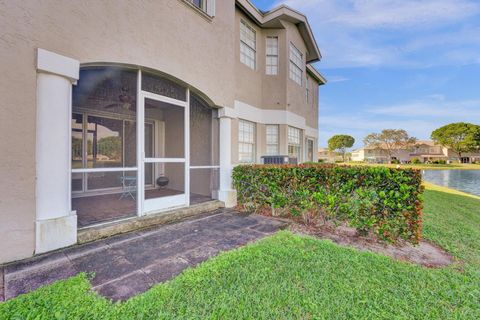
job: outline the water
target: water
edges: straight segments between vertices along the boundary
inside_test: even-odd
[[[447,187],[468,193],[480,196],[480,170],[423,170],[423,179],[428,182],[438,185]]]

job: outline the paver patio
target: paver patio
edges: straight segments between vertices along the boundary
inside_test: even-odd
[[[68,278],[80,272],[94,272],[95,276],[91,281],[93,289],[102,295],[114,300],[123,300],[149,289],[154,284],[168,280],[177,275],[187,267],[191,267],[223,251],[235,248],[273,233],[285,226],[285,222],[257,215],[245,215],[232,210],[222,209],[194,219],[173,224],[121,235],[79,246],[76,246],[16,263],[0,267],[0,298],[9,299],[60,279]]]

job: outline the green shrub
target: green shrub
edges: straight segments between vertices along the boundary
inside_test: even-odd
[[[345,221],[360,231],[367,232],[371,231],[384,240],[393,242],[399,239],[404,239],[416,244],[421,237],[422,223],[421,219],[422,209],[421,195],[423,190],[420,171],[411,169],[395,169],[383,167],[361,167],[303,164],[305,165],[249,165],[237,166],[233,171],[233,179],[239,206],[242,210],[288,217],[319,217],[340,221]]]
[[[412,164],[420,164],[421,163],[420,159],[416,158],[413,158],[411,161]]]

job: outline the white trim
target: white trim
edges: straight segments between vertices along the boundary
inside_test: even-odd
[[[187,206],[186,204],[188,200],[189,196],[184,193],[179,195],[169,196],[144,200],[144,214],[147,215],[157,213],[175,207],[182,207]]]
[[[207,0],[206,3],[206,12],[209,16],[214,17],[215,15],[215,0]]]
[[[141,95],[145,98],[151,99],[153,100],[162,102],[186,108],[188,105],[188,101],[184,101],[175,99],[160,95],[150,92],[141,90]]]
[[[144,151],[145,119],[145,101],[142,89],[142,71],[138,69],[137,76],[137,94],[136,92],[137,103],[136,107],[137,113],[137,166],[138,170],[137,177],[137,216],[144,216],[144,200],[145,194],[144,179],[145,165],[144,161],[145,155]]]
[[[189,198],[190,187],[189,186],[190,181],[189,160],[190,136],[189,113],[190,93],[188,87],[186,90],[186,101],[174,99],[142,90],[138,93],[139,106],[137,107],[138,121],[141,124],[136,127],[141,130],[137,134],[140,141],[137,150],[141,151],[139,170],[139,177],[137,180],[142,182],[137,186],[138,194],[138,198],[141,208],[139,215],[144,215],[176,207],[189,206],[190,203]],[[149,99],[166,103],[173,105],[179,106],[184,108],[184,141],[185,145],[184,150],[185,154],[185,158],[145,158],[144,142],[145,99]],[[184,163],[184,193],[180,195],[161,197],[153,199],[145,199],[144,173],[146,163]],[[141,82],[137,85],[141,89]],[[138,77],[141,79],[141,72]],[[164,142],[161,147],[164,148]]]
[[[186,90],[186,95],[187,99],[186,103],[186,107],[184,111],[184,155],[185,159],[184,174],[184,190],[186,195],[190,195],[190,90],[188,87]],[[186,200],[186,205],[190,207],[190,196],[187,196],[185,200]]]
[[[220,109],[219,117],[239,118],[257,123],[266,124],[272,124],[289,125],[304,130],[306,135],[313,137],[318,140],[318,129],[307,126],[305,118],[289,111],[281,110],[272,110],[257,108],[241,101],[235,100],[234,103],[234,108],[224,108]]]
[[[224,202],[226,208],[235,207],[236,205],[236,191],[232,189],[232,163],[231,158],[232,136],[232,119],[227,116],[222,116],[227,108],[222,108],[219,112],[220,117],[219,122],[219,153],[220,177],[218,195],[218,199]]]
[[[186,163],[186,159],[184,158],[146,158],[144,159],[145,163]]]
[[[307,126],[304,130],[305,130],[305,134],[310,137],[317,139],[318,139],[318,134],[319,136],[318,129],[315,129]]]
[[[133,172],[138,170],[138,168],[136,167],[130,167],[124,168],[121,167],[117,168],[98,168],[78,169],[72,169],[71,172],[74,173],[92,173],[111,172]]]
[[[73,245],[77,242],[77,216],[75,211],[70,215],[44,220],[36,220],[35,227],[35,254],[43,253]]]
[[[37,72],[43,72],[61,76],[69,79],[74,84],[79,78],[80,62],[77,60],[43,49],[39,48],[37,50]]]

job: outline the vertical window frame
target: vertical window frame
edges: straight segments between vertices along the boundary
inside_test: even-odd
[[[247,120],[239,119],[238,126],[238,157],[240,163],[256,163],[256,123]],[[244,157],[247,153],[242,150],[249,146],[251,147],[251,152],[248,157]],[[247,131],[246,132],[245,128],[252,128]]]
[[[256,30],[248,23],[243,19],[241,19],[240,24],[240,62],[253,70],[256,70],[257,63],[257,59],[256,54],[257,56],[256,37]]]
[[[277,36],[267,36],[266,39],[266,51],[265,49],[266,54],[265,69],[266,75],[270,75],[273,76],[278,75],[279,61],[279,37]],[[272,47],[270,41],[274,39],[274,46]],[[272,48],[274,48],[274,53],[270,52],[271,47]],[[271,60],[275,60],[274,64],[271,63]]]
[[[288,126],[287,140],[288,142],[288,151],[289,157],[295,157],[299,163],[302,161],[302,144],[303,146],[302,139],[302,130],[298,128],[290,126]]]
[[[303,58],[303,54],[294,44],[290,42],[289,54],[290,68],[289,76],[291,80],[301,86],[303,85],[304,63]]]
[[[266,134],[266,155],[279,155],[280,149],[279,151],[280,143],[280,126],[277,124],[268,124],[265,126]],[[271,133],[273,132],[268,129],[274,129],[276,133]],[[273,138],[271,137],[275,137],[273,142],[268,138]]]

